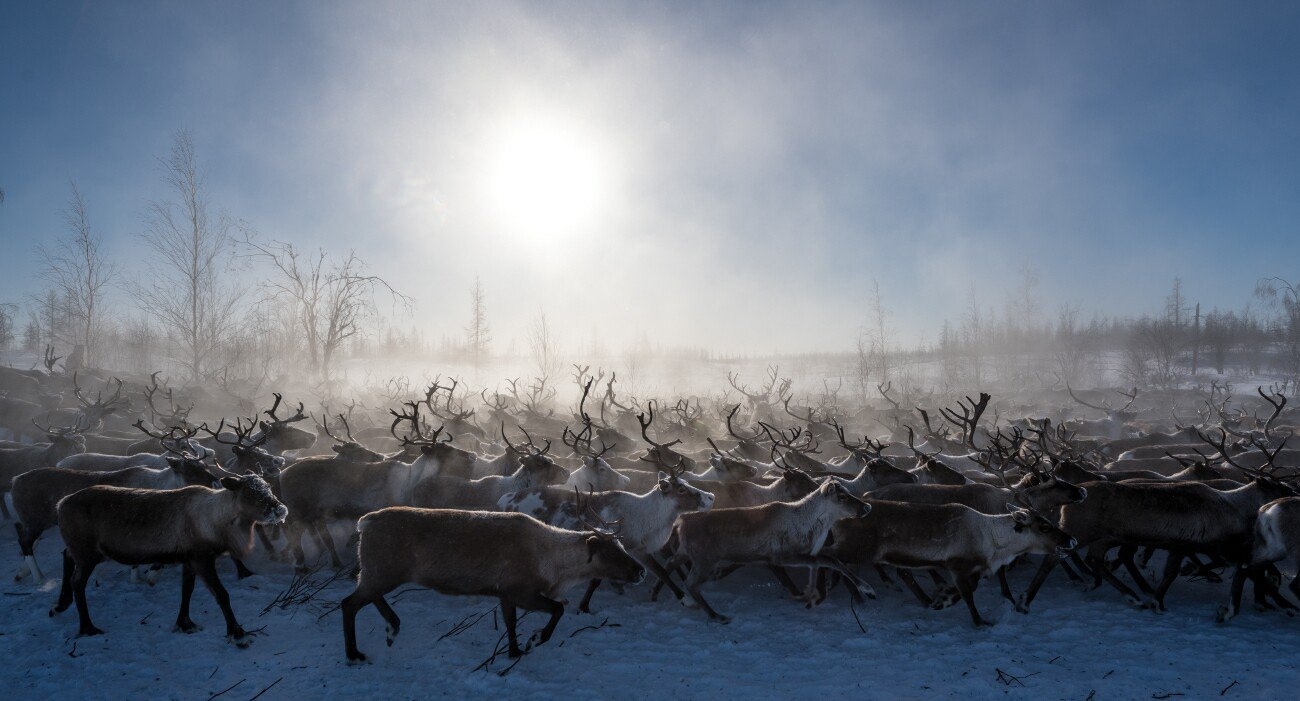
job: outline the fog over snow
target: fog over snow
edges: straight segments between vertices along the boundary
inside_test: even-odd
[[[1289,4],[1170,3],[1061,5],[938,3],[711,3],[695,8],[643,3],[234,3],[47,3],[10,6],[0,30],[0,174],[9,199],[0,214],[0,236],[10,243],[59,231],[70,178],[83,190],[96,226],[115,251],[130,255],[144,202],[161,190],[156,164],[177,128],[192,131],[216,204],[262,236],[337,250],[352,247],[419,304],[401,322],[437,335],[463,326],[464,293],[478,275],[489,293],[500,341],[517,338],[540,306],[568,334],[591,336],[594,326],[617,347],[646,334],[662,344],[751,353],[851,348],[876,280],[904,338],[931,341],[973,287],[995,308],[1027,268],[1039,276],[1044,311],[1068,302],[1104,314],[1151,313],[1177,270],[1192,297],[1236,309],[1249,301],[1255,278],[1300,264],[1293,228],[1300,215],[1296,51],[1288,36],[1298,11]],[[18,245],[0,264],[0,298],[19,299],[32,291],[30,246]]]

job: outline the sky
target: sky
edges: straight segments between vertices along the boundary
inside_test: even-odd
[[[1300,4],[1168,2],[644,3],[8,2],[0,16],[0,301],[20,302],[37,290],[35,243],[62,234],[70,180],[86,198],[92,225],[131,277],[149,276],[149,260],[138,240],[146,202],[166,196],[158,165],[178,128],[192,132],[213,202],[264,238],[357,253],[417,304],[395,323],[459,337],[469,317],[469,286],[481,278],[497,348],[505,348],[541,310],[575,348],[598,336],[609,348],[637,340],[739,353],[849,349],[868,317],[867,302],[877,282],[899,340],[934,339],[944,318],[958,320],[971,300],[998,310],[1027,270],[1037,277],[1043,318],[1065,303],[1107,315],[1155,312],[1177,275],[1190,301],[1240,309],[1261,276],[1300,277],[1300,41]],[[124,293],[113,302],[124,315],[138,313]]]

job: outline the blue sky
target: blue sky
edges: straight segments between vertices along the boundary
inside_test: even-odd
[[[215,201],[262,236],[357,251],[419,303],[405,323],[456,335],[467,319],[467,287],[480,275],[502,347],[542,308],[566,337],[585,340],[597,333],[613,346],[644,334],[663,342],[751,352],[848,348],[864,319],[871,282],[877,279],[900,332],[933,339],[944,317],[958,319],[973,288],[985,305],[1000,308],[1024,267],[1039,275],[1045,314],[1067,302],[1104,313],[1154,312],[1177,274],[1193,301],[1240,308],[1260,275],[1300,276],[1300,41],[1300,7],[1292,3],[471,3],[14,3],[6,3],[0,28],[0,238],[0,301],[20,301],[35,289],[33,240],[60,233],[70,178],[87,198],[93,224],[133,276],[149,274],[135,236],[145,201],[164,195],[156,164],[178,127],[193,131]],[[599,157],[600,205],[585,222],[559,233],[500,216],[512,202],[483,197],[486,164],[503,131],[531,123],[553,124]]]

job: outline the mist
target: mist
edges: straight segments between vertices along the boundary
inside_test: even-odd
[[[468,290],[477,276],[488,294],[498,346],[522,345],[529,322],[542,310],[573,346],[651,344],[737,354],[852,350],[876,282],[905,345],[935,341],[945,319],[956,321],[972,288],[986,306],[999,309],[1028,269],[1036,276],[1043,323],[1064,303],[1107,316],[1155,313],[1175,276],[1195,300],[1238,310],[1250,302],[1256,279],[1282,273],[1299,262],[1286,233],[1296,214],[1296,125],[1282,116],[1295,99],[1295,78],[1267,67],[1286,64],[1278,44],[1242,40],[1237,28],[1286,24],[1203,6],[1172,19],[1155,8],[1040,8],[1040,12],[831,4],[810,12],[783,5],[712,5],[690,14],[634,4],[485,4],[472,8],[387,3],[372,7],[250,4],[183,14],[168,6],[23,8],[3,41],[10,93],[0,143],[7,196],[0,233],[16,250],[4,261],[0,297],[17,302],[36,291],[27,239],[56,234],[70,179],[84,192],[96,228],[134,276],[150,274],[135,244],[143,205],[161,190],[156,164],[176,128],[193,133],[215,205],[263,237],[341,252],[352,249],[417,304],[391,322],[436,337],[460,334]],[[598,194],[587,212],[556,227],[490,191],[492,151],[504,132],[517,124],[555,124],[593,154]],[[1147,41],[1147,30],[1172,23],[1160,42]],[[1266,73],[1268,83],[1238,79]]]

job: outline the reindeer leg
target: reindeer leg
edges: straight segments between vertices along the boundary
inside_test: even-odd
[[[1117,578],[1104,561],[1104,549],[1099,553],[1093,551],[1088,554],[1088,562],[1096,575],[1116,589],[1134,605],[1141,606],[1142,602],[1138,594]]]
[[[391,646],[400,623],[396,615],[383,599],[385,593],[372,590],[365,578],[359,580],[353,592],[343,599],[340,605],[342,615],[346,657],[349,664],[366,662],[368,658],[356,647],[355,619],[358,612],[368,604],[374,603],[388,623],[388,645]],[[379,602],[383,602],[382,608]]]
[[[66,548],[63,552],[63,573],[60,594],[55,604],[48,613],[52,617],[66,610],[73,602],[72,582],[75,570],[75,564],[74,560]]]
[[[1007,579],[1005,566],[997,570],[996,576],[998,580],[1001,593],[1003,597],[1012,603],[1018,613],[1027,613],[1028,609],[1023,607],[1020,601],[1018,601],[1012,592]]]
[[[530,610],[544,611],[550,616],[546,625],[535,634],[538,645],[543,644],[550,640],[558,623],[564,612],[564,604],[537,592],[527,599],[514,601],[516,604]]]
[[[180,607],[174,628],[174,632],[182,632],[188,634],[203,630],[200,626],[193,622],[190,616],[190,609],[191,599],[195,586],[195,573],[192,565],[187,562],[182,564],[181,600]]]
[[[888,574],[884,567],[880,565],[873,565],[874,569],[881,580],[882,584],[896,589],[897,585]]]
[[[578,613],[591,613],[589,606],[592,597],[601,583],[601,579],[592,579],[578,607]]]
[[[221,609],[226,623],[228,641],[242,648],[247,647],[251,644],[252,640],[238,623],[231,607],[229,594],[220,581],[216,569],[215,558],[205,557],[194,561],[192,565],[197,575],[204,583],[211,593]]]
[[[1176,551],[1169,551],[1162,578],[1157,587],[1154,599],[1154,610],[1161,612],[1166,611],[1164,598],[1168,590],[1179,575],[1184,554]]]
[[[1027,613],[1030,605],[1047,577],[1058,562],[1068,569],[1068,565],[1058,558],[1048,554],[1044,558],[1025,592],[1019,598],[1017,609]]]
[[[1083,576],[1075,571],[1075,567],[1071,565],[1070,561],[1067,559],[1059,562],[1060,565],[1063,571],[1071,582],[1078,583],[1083,583],[1084,581]],[[1056,559],[1051,555],[1046,555],[1044,559]]]
[[[400,629],[400,619],[392,608],[386,601],[383,596],[378,596],[372,602],[380,614],[385,619],[386,625],[386,644],[391,648]]]
[[[776,565],[769,565],[768,569],[787,592],[791,594],[794,598],[799,599],[803,597],[804,593],[795,583],[783,567]]]
[[[331,558],[331,564],[334,569],[341,569],[343,565],[328,527],[328,523],[320,522],[315,525],[316,533],[323,543]]]
[[[1278,586],[1282,579],[1282,575],[1274,563],[1268,563],[1253,569],[1252,579],[1255,594],[1257,610],[1263,611],[1281,609],[1289,615],[1294,615],[1298,609],[1281,592]]]
[[[260,524],[255,526],[255,530],[263,547],[268,551],[271,561],[279,561],[279,555],[271,538],[267,528]]]
[[[695,603],[706,612],[710,620],[724,624],[730,623],[730,618],[715,611],[703,597],[700,591],[700,585],[704,581],[706,572],[711,572],[713,568],[711,565],[706,567],[707,563],[695,562],[684,583],[684,589],[688,592]]]
[[[86,586],[94,569],[98,563],[97,560],[87,557],[75,563],[72,580],[73,592],[78,611],[80,624],[78,637],[100,635],[103,631],[94,626],[88,612],[85,593]]]
[[[308,571],[305,554],[302,543],[307,531],[301,521],[291,517],[285,524],[285,532],[288,543],[291,549],[295,572],[301,574]]]
[[[237,579],[241,580],[254,575],[255,573],[249,569],[241,559],[236,557],[231,557],[236,567]]]
[[[1153,608],[1157,605],[1154,600],[1155,591],[1145,577],[1134,561],[1134,557],[1137,551],[1137,546],[1126,545],[1119,547],[1118,559],[1142,592],[1147,597],[1144,606]]]
[[[1237,565],[1233,573],[1229,604],[1219,609],[1216,615],[1216,620],[1220,623],[1226,623],[1238,614],[1240,610],[1240,603],[1248,568],[1242,565]]]
[[[973,595],[978,583],[978,575],[964,572],[952,572],[957,587],[969,610],[974,625],[979,628],[993,625],[983,619],[976,606]]]
[[[502,597],[500,601],[500,606],[507,633],[508,643],[508,656],[513,659],[516,659],[523,656],[524,652],[518,645],[517,631],[517,610],[515,604],[509,599]]]
[[[20,580],[28,574],[34,575],[33,580],[38,584],[43,583],[45,579],[44,575],[34,557],[34,544],[41,534],[19,522],[15,522],[20,549],[24,559],[24,568],[14,580]]]
[[[659,580],[652,592],[652,601],[663,586],[668,586],[677,599],[681,600],[685,593],[673,582],[668,572],[657,560],[652,554],[643,559],[646,565]]]
[[[908,589],[915,596],[922,606],[928,608],[933,604],[933,600],[919,585],[910,571],[901,569],[898,572],[899,578]]]

